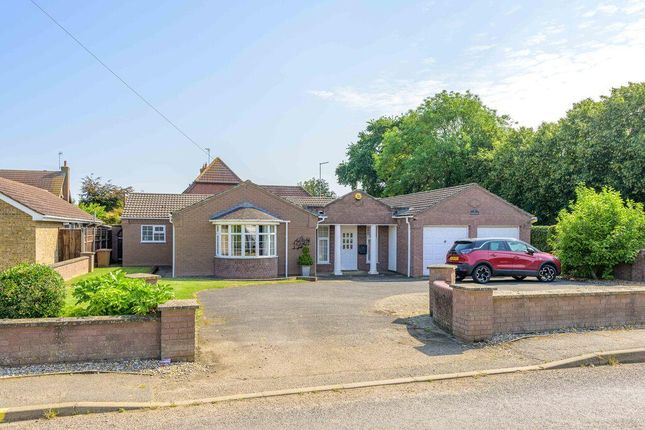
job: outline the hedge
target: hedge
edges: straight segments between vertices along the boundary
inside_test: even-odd
[[[49,266],[40,264],[19,264],[0,273],[0,318],[28,318],[55,317],[60,315],[65,300],[65,286],[62,277]]]

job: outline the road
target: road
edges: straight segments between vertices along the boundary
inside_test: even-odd
[[[590,428],[645,428],[645,363],[591,368],[579,368],[495,376],[337,392],[245,401],[195,407],[56,418],[31,422],[8,424],[5,429],[91,429],[114,428],[158,429],[162,428],[185,429],[246,429],[255,428],[278,429],[336,429],[341,428],[398,429],[426,429],[439,428],[482,429],[553,428],[559,429]]]

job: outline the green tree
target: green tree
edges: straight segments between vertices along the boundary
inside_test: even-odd
[[[110,180],[103,181],[101,177],[95,177],[91,174],[82,178],[81,188],[80,203],[85,204],[97,204],[104,207],[108,213],[118,208],[122,208],[124,204],[125,195],[134,191],[134,187],[123,187],[112,184]]]
[[[470,93],[457,93],[444,91],[424,101],[421,106],[405,115],[397,126],[386,131],[384,135],[381,152],[375,155],[375,165],[377,174],[385,183],[384,194],[391,195],[421,191],[472,182],[480,182],[485,176],[484,166],[479,159],[480,152],[491,149],[496,142],[504,140],[508,131],[508,118],[497,115],[495,111],[485,106],[478,97]]]
[[[645,246],[645,214],[642,203],[622,199],[620,193],[604,186],[600,192],[584,186],[577,186],[576,191],[576,200],[570,204],[570,210],[563,209],[559,215],[551,245],[563,264],[563,272],[576,276],[598,278],[611,278],[616,264],[633,262],[639,250]]]
[[[374,157],[380,153],[385,133],[399,124],[401,118],[382,117],[368,122],[366,129],[360,132],[358,136],[358,140],[348,146],[346,153],[348,159],[337,166],[336,173],[337,179],[339,184],[348,186],[354,189],[362,189],[369,194],[376,197],[382,196],[384,184],[377,174],[374,164]]]
[[[312,178],[298,183],[298,185],[305,189],[308,193],[314,196],[336,197],[335,192],[331,190],[329,184],[325,179]]]
[[[105,207],[97,203],[80,203],[79,208],[92,215],[106,224],[111,225],[120,224],[121,220],[122,207],[118,207],[108,212]]]

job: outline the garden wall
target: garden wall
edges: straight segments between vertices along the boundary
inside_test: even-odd
[[[81,257],[71,259],[51,264],[52,269],[61,275],[64,280],[68,280],[78,276],[92,272],[94,269],[94,252],[88,252],[86,253],[82,253]]]
[[[195,312],[198,306],[196,300],[173,300],[159,306],[156,315],[148,316],[123,316],[68,318],[0,319],[0,365],[4,366],[89,361],[132,359],[158,359],[169,358],[173,361],[193,361],[195,357]]]
[[[640,282],[645,282],[645,250],[641,250],[633,264],[622,264],[616,267],[614,275],[616,279]]]
[[[645,324],[645,287],[633,286],[617,287],[591,287],[566,290],[531,291],[518,292],[508,291],[497,291],[493,286],[449,284],[450,279],[444,280],[440,279],[430,282],[430,293],[433,319],[438,326],[449,331],[459,339],[469,342],[487,340],[498,334],[525,333],[568,328],[594,328]],[[451,290],[451,294],[446,293],[447,289]]]

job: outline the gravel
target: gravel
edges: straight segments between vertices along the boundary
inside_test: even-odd
[[[130,373],[148,375],[159,375],[163,377],[183,378],[198,372],[203,372],[208,370],[206,367],[197,363],[187,363],[185,362],[169,363],[159,360],[124,360],[120,361],[109,361],[31,365],[8,367],[0,367],[0,379],[17,377],[38,376],[48,374],[100,373]]]

